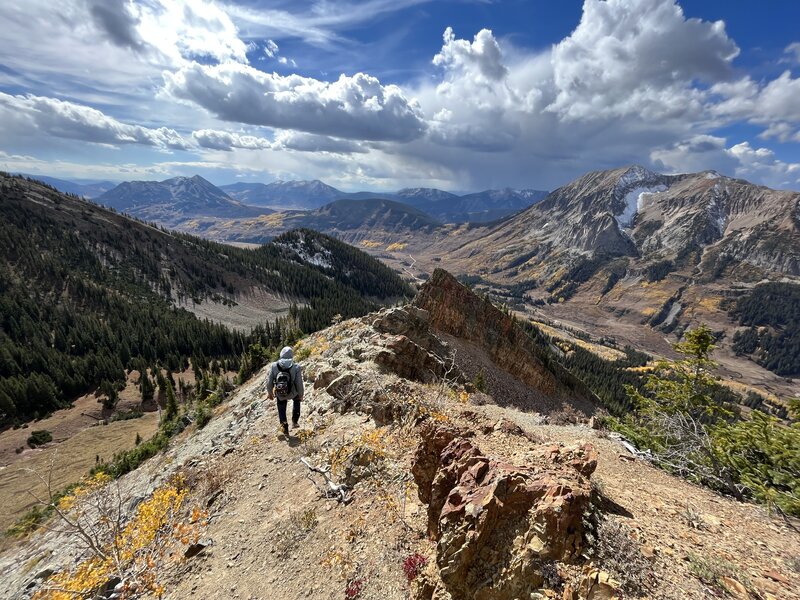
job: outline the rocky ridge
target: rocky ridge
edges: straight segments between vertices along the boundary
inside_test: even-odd
[[[562,427],[543,425],[543,415],[497,406],[492,396],[472,390],[453,357],[453,347],[436,329],[463,320],[481,328],[479,299],[457,304],[467,313],[461,317],[450,305],[436,311],[434,285],[454,285],[442,274],[428,285],[426,309],[416,305],[390,309],[337,324],[302,341],[297,348],[308,386],[301,429],[288,439],[276,435],[275,408],[262,396],[263,371],[235,391],[204,429],[187,428],[165,451],[119,481],[124,494],[134,505],[175,474],[182,473],[189,485],[190,504],[208,508],[208,526],[190,554],[180,550],[161,572],[166,598],[219,597],[287,600],[291,598],[430,599],[559,598],[566,600],[633,597],[701,599],[728,585],[739,598],[796,598],[800,576],[791,566],[800,552],[800,538],[789,523],[768,516],[762,508],[735,503],[672,477],[627,454],[621,445],[584,425]],[[82,551],[69,536],[45,531],[0,555],[0,596],[29,598],[51,571],[75,565]],[[727,582],[702,581],[691,573],[699,555],[730,564]],[[336,483],[347,482],[346,503],[324,496],[319,478],[298,461],[326,466]],[[496,365],[497,377],[514,378],[514,374]]]

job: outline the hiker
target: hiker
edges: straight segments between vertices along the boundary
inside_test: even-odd
[[[292,427],[297,429],[300,416],[300,404],[303,399],[304,390],[301,369],[293,360],[293,351],[291,347],[287,346],[281,350],[279,360],[271,364],[267,381],[267,393],[270,400],[276,397],[279,420],[284,434],[289,436],[289,429],[287,419],[287,403],[288,399],[293,399],[292,420]]]

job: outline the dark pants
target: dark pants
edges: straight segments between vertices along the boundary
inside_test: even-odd
[[[280,424],[287,423],[287,405],[288,399],[284,400],[276,399]],[[298,423],[300,416],[300,407],[301,403],[298,397],[293,399],[292,420],[294,423]]]

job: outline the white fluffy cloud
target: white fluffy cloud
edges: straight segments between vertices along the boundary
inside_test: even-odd
[[[272,148],[272,142],[265,138],[217,130],[207,129],[193,131],[192,137],[198,145],[204,148],[218,150],[231,151],[235,148],[254,150]]]
[[[0,92],[0,131],[5,136],[23,135],[30,136],[42,134],[100,144],[140,144],[165,149],[187,149],[190,145],[173,129],[164,127],[150,128],[121,122],[94,108],[53,98],[30,95],[10,95]]]
[[[730,83],[721,83],[712,87],[712,91],[722,99],[714,108],[715,113],[724,118],[733,119],[745,119],[753,123],[766,126],[761,136],[767,138],[774,137],[783,142],[791,140],[800,141],[800,78],[794,78],[788,69],[777,78],[763,84],[757,83],[749,76]]]
[[[247,65],[228,63],[217,65],[205,65],[193,63],[171,73],[165,73],[165,92],[173,98],[191,102],[202,107],[223,120],[300,131],[349,139],[407,141],[420,137],[425,130],[425,123],[416,101],[408,99],[400,88],[394,85],[382,85],[377,78],[361,73],[349,77],[344,75],[332,83],[296,75],[284,76],[274,73],[265,73]]]
[[[342,154],[364,153],[368,151],[364,145],[351,140],[339,139],[326,136],[290,131],[280,131],[272,141],[266,138],[224,131],[207,129],[192,132],[192,138],[200,147],[214,150],[231,151],[235,149],[256,150],[291,150],[303,152],[322,152]]]
[[[490,84],[501,81],[507,74],[509,70],[502,64],[500,48],[491,31],[486,29],[481,30],[475,37],[473,42],[457,39],[452,28],[447,26],[443,36],[444,44],[440,52],[433,57],[433,64],[445,67],[452,71],[459,71],[462,75],[473,75],[482,82]]]
[[[726,174],[762,183],[779,188],[792,188],[800,184],[800,163],[788,163],[777,159],[773,151],[767,148],[753,148],[749,142],[741,142],[728,148],[725,138],[707,135],[700,135],[666,149],[657,150],[651,153],[651,160],[661,171],[678,173],[693,172],[710,169]]]
[[[702,107],[704,94],[692,84],[697,80],[713,83],[731,76],[731,63],[740,50],[727,35],[723,21],[709,22],[686,18],[680,6],[669,0],[585,0],[581,21],[576,30],[553,49],[552,58],[556,98],[547,108],[567,119],[596,119],[605,115],[620,116],[638,115],[648,119],[670,119],[699,112]]]

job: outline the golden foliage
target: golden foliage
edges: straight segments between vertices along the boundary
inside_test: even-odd
[[[405,243],[395,242],[396,243],[389,244],[386,248],[386,250],[392,252],[401,251],[405,249],[408,245],[409,244]]]
[[[72,488],[71,492],[58,500],[57,506],[63,513],[72,510],[78,500],[87,496],[99,490],[111,481],[111,477],[100,470],[93,476],[83,478],[79,484]]]
[[[100,548],[93,549],[93,555],[79,563],[73,570],[60,572],[49,578],[42,589],[34,595],[34,600],[70,600],[93,597],[97,589],[113,578],[118,577],[122,582],[121,598],[131,598],[148,592],[160,597],[165,592],[164,586],[156,580],[159,569],[164,563],[170,549],[176,543],[187,545],[198,541],[201,529],[207,525],[207,513],[195,507],[184,521],[178,521],[178,513],[186,498],[187,490],[182,479],[176,478],[155,490],[150,498],[140,503],[131,519],[122,526],[121,514],[113,514],[104,503],[92,503],[92,494],[110,495],[110,491],[102,489],[110,478],[101,473],[77,487],[71,495],[62,499],[59,508],[78,510],[91,503],[97,512],[91,525],[92,530],[107,531],[110,539]]]
[[[366,248],[375,248],[379,247],[383,244],[382,243],[377,241],[371,240],[361,240],[361,245]]]

